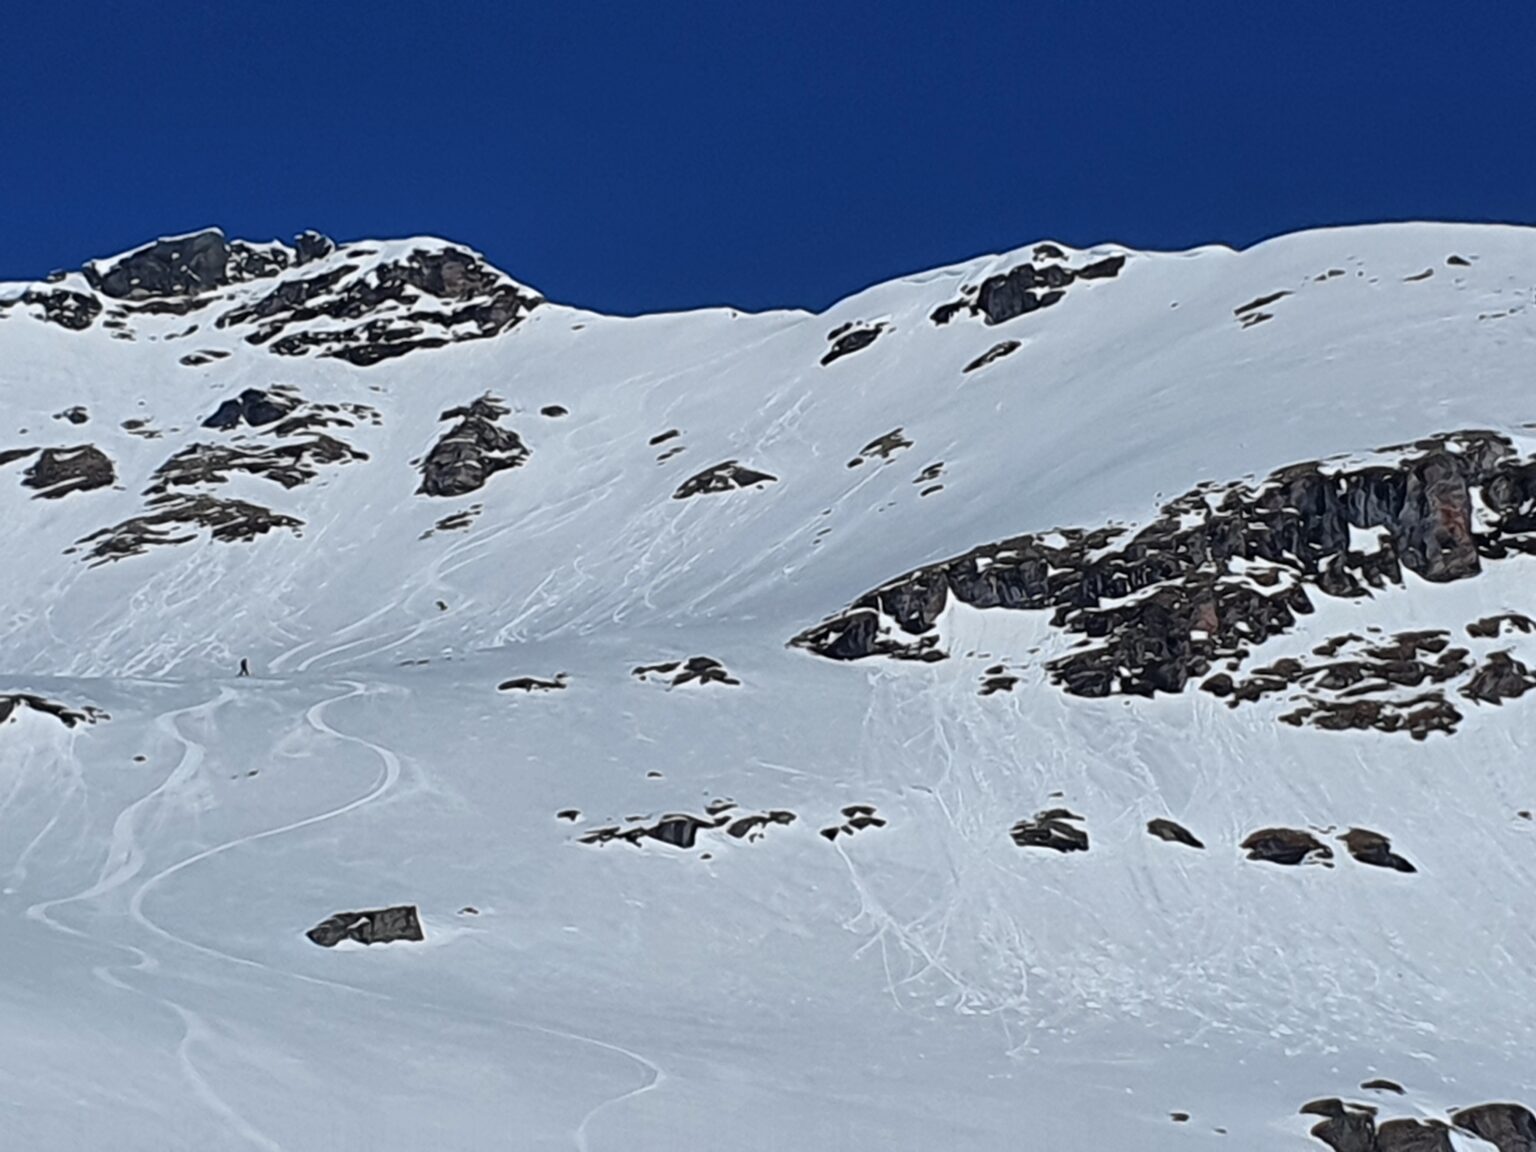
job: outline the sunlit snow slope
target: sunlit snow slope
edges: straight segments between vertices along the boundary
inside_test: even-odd
[[[558,305],[443,240],[245,245],[210,231],[162,242],[42,284],[0,284],[0,1036],[0,1144],[21,1149],[880,1150],[1323,1148],[1309,1128],[1343,1151],[1536,1149],[1521,1110],[1463,1111],[1494,1102],[1536,1104],[1536,783],[1532,777],[1533,555],[1536,231],[1396,224],[1293,235],[1244,251],[1025,248],[869,288],[819,315],[721,310],[620,319]],[[1295,604],[1269,630],[1210,656],[1227,602],[1160,615],[1102,693],[1065,691],[1060,662],[1120,634],[1070,613],[1131,611],[1175,581]],[[1219,504],[1171,500],[1241,486],[1268,515],[1332,522],[1354,590],[1286,534],[1148,576],[1142,527],[1209,523]],[[1028,533],[1045,545],[1113,527],[1074,562],[1040,561],[1058,609],[968,603],[939,563]],[[319,947],[304,934],[334,912],[416,907],[424,940]],[[864,602],[882,650],[826,653],[789,642]],[[1278,471],[1313,460],[1342,494],[1391,518],[1299,507]],[[933,617],[906,628],[874,589],[937,571]],[[1313,839],[1298,865],[1251,858],[1239,845],[1266,828]],[[1358,859],[1341,835],[1379,832],[1413,872]],[[1164,675],[1168,628],[1181,638],[1179,682],[1140,692],[1136,659]],[[1118,548],[1134,586],[1089,585],[1080,569]],[[1202,848],[1148,834],[1152,820],[1172,820]]]

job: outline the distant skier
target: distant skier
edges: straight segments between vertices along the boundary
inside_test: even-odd
[[[242,658],[240,661],[238,675],[240,677],[250,677],[250,670],[248,658]]]

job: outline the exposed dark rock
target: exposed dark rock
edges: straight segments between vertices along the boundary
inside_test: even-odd
[[[478,490],[497,472],[518,467],[527,460],[530,453],[516,433],[500,426],[498,422],[509,410],[499,401],[487,395],[466,406],[447,410],[438,418],[443,421],[457,419],[457,423],[436,442],[421,463],[422,481],[417,494],[437,497],[454,497]]]
[[[284,419],[297,405],[292,398],[269,393],[259,389],[247,388],[238,397],[225,400],[214,413],[202,422],[202,427],[226,431],[236,429],[242,422],[253,428],[275,423]]]
[[[1384,1091],[1401,1095],[1405,1093],[1405,1089],[1399,1084],[1391,1080],[1382,1078],[1374,1078],[1362,1082],[1360,1086],[1361,1090]]]
[[[868,460],[878,458],[884,460],[889,459],[897,453],[912,446],[912,441],[906,438],[901,428],[897,428],[866,444],[853,459],[849,461],[847,467],[851,468],[859,466]]]
[[[565,407],[561,405],[545,405],[540,410],[540,414],[547,418],[560,418],[569,414],[569,410]]]
[[[527,692],[561,690],[567,687],[567,673],[557,673],[554,679],[545,679],[529,676],[515,678],[504,681],[498,685],[498,691],[520,691]]]
[[[701,684],[718,683],[731,686],[739,686],[740,681],[732,677],[718,660],[705,656],[695,656],[683,661],[674,661],[634,667],[630,674],[643,681],[655,677],[663,680],[673,687],[693,682]]]
[[[80,724],[92,724],[111,718],[105,711],[90,705],[77,708],[31,693],[13,693],[0,693],[0,724],[4,723],[23,708],[55,718],[67,728],[73,728]]]
[[[1470,637],[1489,639],[1497,638],[1502,634],[1512,634],[1516,632],[1529,634],[1536,630],[1536,622],[1524,614],[1511,612],[1482,618],[1465,626]]]
[[[678,437],[681,435],[680,429],[672,428],[651,437],[648,441],[648,446],[654,447]]]
[[[1452,1123],[1496,1147],[1499,1152],[1536,1152],[1536,1118],[1529,1109],[1519,1104],[1501,1103],[1489,1103],[1457,1111],[1451,1117]]]
[[[89,421],[89,413],[86,408],[77,405],[64,410],[54,415],[54,419],[66,421],[74,425],[81,425]]]
[[[1032,819],[1021,820],[1014,825],[1010,833],[1015,843],[1022,847],[1041,847],[1064,853],[1089,850],[1088,833],[1068,822],[1081,822],[1083,818],[1065,809],[1057,808],[1037,813]]]
[[[23,485],[36,491],[36,498],[55,499],[71,494],[111,486],[116,478],[113,462],[99,449],[91,444],[70,447],[42,449],[34,463],[24,472]]]
[[[1213,670],[1217,662],[1239,663],[1259,644],[1294,627],[1297,616],[1312,612],[1311,592],[1347,598],[1403,581],[1403,569],[1436,583],[1469,578],[1480,572],[1482,559],[1536,551],[1536,460],[1521,461],[1506,436],[1474,431],[1438,436],[1398,450],[1394,463],[1325,469],[1315,461],[1278,470],[1260,484],[1202,485],[1165,506],[1159,519],[1127,537],[1119,526],[1015,537],[909,573],[863,596],[841,614],[796,636],[792,643],[836,660],[911,653],[937,646],[933,624],[951,594],[970,606],[1052,611],[1051,625],[1088,640],[1047,665],[1053,681],[1073,695],[1178,693],[1193,679],[1206,679],[1211,692],[1242,702],[1289,686],[1288,676],[1242,685]],[[1325,728],[1378,727],[1424,734],[1452,730],[1460,716],[1439,693],[1407,702],[1331,701],[1311,703],[1290,718]],[[1371,657],[1372,667],[1357,669],[1400,685],[1407,674],[1439,683],[1459,674],[1467,653],[1430,660],[1404,658],[1417,669],[1392,670],[1389,656]],[[1375,553],[1351,548],[1351,529],[1379,529]],[[1303,667],[1297,673],[1325,675],[1341,688],[1354,671]],[[1478,520],[1471,513],[1474,497],[1483,505]],[[883,627],[875,611],[894,622]]]
[[[1377,1143],[1374,1117],[1370,1113],[1341,1110],[1339,1113],[1324,1120],[1310,1130],[1312,1135],[1338,1152],[1380,1152]]]
[[[981,687],[978,694],[983,697],[992,695],[1002,692],[1011,692],[1020,679],[1017,675],[1002,673],[991,673],[983,676]]]
[[[1517,698],[1536,686],[1536,678],[1527,666],[1505,651],[1490,653],[1484,663],[1461,689],[1462,695],[1475,701],[1499,705],[1505,700]]]
[[[300,265],[324,258],[335,252],[335,244],[330,238],[314,230],[306,230],[296,236],[294,245],[296,255],[295,264]]]
[[[1397,1118],[1382,1123],[1377,1127],[1376,1142],[1376,1152],[1456,1152],[1450,1140],[1448,1126],[1436,1121],[1421,1121],[1405,1118]]]
[[[1126,260],[1122,254],[1105,257],[1075,269],[1061,262],[1066,256],[1053,245],[1040,245],[1034,251],[1034,260],[983,280],[980,285],[963,288],[959,298],[941,305],[929,317],[936,324],[945,324],[963,312],[981,316],[990,326],[1052,306],[1060,301],[1073,281],[1112,278],[1118,275]],[[979,367],[988,359],[984,357],[966,370]]]
[[[1307,863],[1329,863],[1333,857],[1332,850],[1308,832],[1284,828],[1265,828],[1250,834],[1239,846],[1248,853],[1247,859],[1291,866]]]
[[[580,837],[580,843],[599,846],[618,840],[638,846],[644,839],[654,839],[675,848],[690,850],[695,847],[699,830],[720,828],[730,821],[729,816],[722,814],[707,820],[687,813],[664,815],[652,825],[645,825],[637,822],[626,828],[612,827],[598,828]]]
[[[875,806],[863,804],[847,805],[841,809],[842,823],[820,829],[819,834],[830,841],[834,841],[840,835],[850,836],[869,828],[882,828],[887,826],[887,821],[878,815]]]
[[[94,296],[62,289],[48,291],[33,289],[23,294],[21,298],[23,304],[41,308],[41,319],[73,331],[80,331],[88,329],[102,310],[102,305]]]
[[[311,276],[284,279],[267,295],[219,316],[217,326],[256,325],[245,339],[281,355],[305,355],[312,349],[363,367],[422,348],[438,347],[462,340],[488,338],[510,329],[543,302],[541,297],[511,281],[470,251],[448,246],[441,249],[415,249],[402,259],[368,267],[346,262]],[[360,321],[352,327],[304,327],[316,319]],[[361,258],[364,253],[346,252],[342,258]]]
[[[483,511],[483,505],[475,504],[470,507],[444,516],[438,519],[431,528],[422,533],[419,539],[425,540],[439,532],[456,531],[468,528]]]
[[[882,322],[869,326],[845,324],[829,334],[827,339],[833,343],[820,362],[824,368],[839,359],[868,347],[886,330],[886,324]]]
[[[95,565],[142,554],[151,547],[186,543],[196,538],[200,529],[208,529],[213,540],[226,543],[248,542],[276,528],[299,529],[303,521],[245,501],[198,495],[159,495],[147,501],[150,511],[84,537],[65,552],[73,552],[88,545],[86,555]]]
[[[772,810],[765,813],[759,813],[741,817],[731,822],[726,829],[728,835],[736,839],[746,839],[750,842],[761,838],[767,825],[789,825],[797,819],[795,813],[783,810]]]
[[[1240,318],[1292,294],[1289,290],[1280,290],[1254,299],[1234,309],[1234,315]]]
[[[215,228],[200,233],[156,242],[106,264],[87,265],[84,271],[90,285],[105,296],[121,299],[195,295],[228,283],[229,247],[222,233]]]
[[[968,373],[978,370],[989,365],[1018,350],[1023,345],[1017,340],[1007,340],[994,345],[987,351],[970,362],[964,367],[963,372]]]
[[[306,935],[311,941],[329,949],[344,940],[352,940],[366,945],[387,943],[401,940],[422,941],[424,937],[415,906],[396,906],[388,908],[365,911],[337,913],[309,930]]]
[[[1154,818],[1147,823],[1147,830],[1149,834],[1162,840],[1181,844],[1197,849],[1204,849],[1204,844],[1185,828],[1174,821],[1164,818]]]
[[[1409,873],[1416,872],[1416,868],[1404,858],[1392,852],[1390,839],[1382,834],[1361,828],[1352,828],[1349,832],[1339,837],[1356,860],[1369,865]]]
[[[777,477],[741,465],[735,460],[728,460],[704,470],[686,480],[674,493],[673,498],[681,500],[700,495],[717,493],[775,482]]]
[[[286,488],[294,488],[312,480],[323,466],[367,459],[366,455],[327,435],[316,434],[299,441],[274,445],[215,445],[195,443],[177,452],[156,470],[146,495],[165,495],[175,488],[201,484],[222,484],[237,472],[272,480]]]
[[[37,454],[41,450],[35,446],[25,448],[0,450],[0,467],[10,464]]]

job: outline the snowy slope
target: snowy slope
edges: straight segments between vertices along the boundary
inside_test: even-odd
[[[0,695],[21,692],[111,716],[72,725],[22,705],[0,727],[0,1112],[18,1147],[583,1149],[1316,1148],[1302,1103],[1333,1095],[1424,1121],[1491,1100],[1536,1103],[1531,893],[1536,871],[1528,698],[1479,703],[1446,689],[1463,717],[1454,734],[1324,730],[1276,722],[1290,704],[1268,697],[1236,707],[1202,690],[1083,699],[1053,685],[1046,663],[1071,648],[1048,615],[949,603],[935,630],[949,659],[828,661],[787,642],[895,577],[1021,533],[1147,523],[1189,489],[1471,429],[1507,436],[1513,460],[1531,457],[1534,231],[1425,223],[1300,233],[1245,252],[1022,249],[876,286],[818,315],[718,310],[624,320],[550,303],[456,245],[425,239],[307,249],[176,239],[190,273],[146,291],[104,260],[52,284],[0,286],[0,500],[10,529],[0,559]],[[1532,557],[1512,553],[1462,580],[1397,579],[1356,598],[1313,595],[1315,611],[1256,648],[1242,673],[1340,637],[1443,628],[1474,664],[1501,650],[1536,665],[1536,635],[1467,636],[1469,623],[1530,612]],[[464,407],[489,393],[527,455],[461,496],[424,495],[422,466]],[[193,520],[116,560],[91,551],[95,535],[199,497],[283,518],[253,539],[223,543]],[[996,323],[966,307],[979,287],[1024,265],[1081,270],[1109,260],[1114,270],[1065,282],[1060,299]],[[332,912],[416,904],[425,941],[319,949],[303,933]],[[740,838],[712,826],[686,848],[651,837],[582,844],[583,835],[713,814],[794,813]],[[60,493],[22,483],[44,452],[86,445],[111,461],[111,483]],[[1332,849],[1331,867],[1248,861],[1239,842],[1269,826],[1309,831]],[[1065,854],[1014,843],[1013,825],[1057,806],[1079,815],[1090,850]],[[207,428],[202,423],[251,388],[315,423]],[[1414,873],[1363,865],[1334,837],[1354,826],[1386,833]],[[706,655],[741,683],[679,684],[632,668]],[[771,478],[677,499],[689,479],[730,460]],[[207,464],[201,444],[246,464],[168,482],[167,462]],[[1149,837],[1159,816],[1193,831],[1203,850]],[[568,687],[524,693],[497,684],[560,673]],[[1456,1149],[1493,1147],[1461,1129],[1428,1136]],[[978,693],[999,662],[1018,684]],[[867,805],[883,824],[847,827]]]

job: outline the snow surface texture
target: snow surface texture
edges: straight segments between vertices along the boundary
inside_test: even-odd
[[[0,712],[0,1117],[8,1146],[32,1149],[678,1149],[1317,1148],[1302,1103],[1334,1095],[1425,1121],[1489,1100],[1536,1102],[1536,956],[1529,902],[1536,874],[1528,699],[1472,703],[1454,736],[1322,731],[1277,723],[1287,700],[1229,705],[1202,691],[1094,699],[1063,694],[1043,665],[1062,650],[1046,613],[947,607],[941,661],[826,661],[786,642],[897,575],[1027,531],[1144,524],[1200,482],[1258,481],[1280,467],[1476,428],[1529,440],[1536,231],[1397,224],[1295,235],[1243,252],[1010,252],[876,286],[819,315],[715,310],[621,320],[550,303],[442,240],[245,246],[181,237],[196,259],[157,296],[104,262],[46,285],[0,285],[0,498],[8,527],[0,564],[0,693],[35,696]],[[1500,613],[1533,613],[1530,557],[1515,555],[1455,583],[1403,580],[1318,609],[1255,651],[1244,671],[1344,635],[1444,628],[1455,645],[1535,662],[1536,639],[1513,626],[1473,639],[1466,625]],[[1027,262],[1080,269],[1119,255],[1124,265],[994,324],[976,287]],[[318,948],[304,933],[337,911],[415,905],[424,940]],[[1309,831],[1334,849],[1330,867],[1251,862],[1238,844],[1271,826]],[[1017,846],[1009,829],[1055,807],[1071,810],[1088,851]],[[1360,864],[1335,837],[1356,826],[1384,833],[1415,873]],[[1203,850],[1147,835],[1153,818],[1178,821]],[[1492,1148],[1458,1129],[1446,1147]]]

